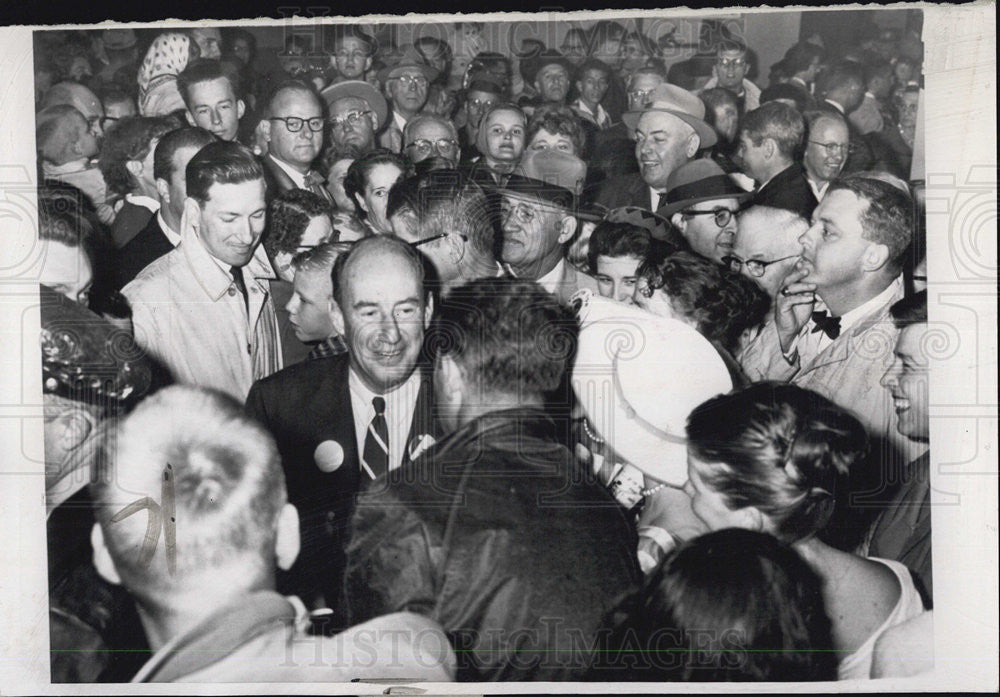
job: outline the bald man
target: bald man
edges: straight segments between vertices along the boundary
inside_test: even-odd
[[[738,216],[738,229],[731,256],[725,257],[733,271],[739,272],[760,286],[774,300],[785,276],[795,264],[801,252],[801,245],[797,239],[810,227],[808,221],[795,213],[784,209],[762,206],[752,206]]]
[[[287,479],[289,499],[301,512],[302,554],[286,576],[279,577],[279,589],[299,596],[311,609],[332,608],[336,613],[345,610],[339,596],[348,524],[358,490],[417,456],[422,444],[441,435],[431,426],[431,374],[418,365],[420,347],[434,307],[424,280],[424,268],[420,253],[403,240],[390,236],[377,236],[358,241],[350,251],[338,257],[332,272],[334,305],[331,318],[336,332],[345,338],[350,353],[295,364],[253,385],[247,400],[246,411],[261,422],[275,437]]]

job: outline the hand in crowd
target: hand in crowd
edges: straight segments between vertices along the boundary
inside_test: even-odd
[[[816,284],[806,281],[810,271],[799,260],[786,277],[775,300],[774,314],[776,327],[783,352],[791,351],[792,342],[809,320],[816,302]]]

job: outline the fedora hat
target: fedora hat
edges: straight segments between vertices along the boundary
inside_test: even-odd
[[[388,114],[388,106],[386,100],[375,87],[365,81],[351,80],[333,84],[323,89],[320,94],[327,106],[328,110],[332,107],[333,103],[344,98],[356,98],[366,102],[376,114],[378,127],[385,124]]]
[[[417,68],[430,83],[438,77],[439,71],[427,63],[426,59],[411,45],[407,45],[399,49],[399,57],[377,72],[377,78],[381,84],[385,85],[387,81],[401,75],[406,68]]]
[[[577,67],[557,50],[547,49],[522,61],[522,76],[527,84],[532,85],[535,83],[539,72],[545,67],[551,65],[560,65],[565,69],[569,78],[572,79]]]
[[[648,112],[662,112],[671,114],[691,126],[699,136],[700,142],[699,148],[712,147],[717,141],[717,136],[714,130],[704,121],[705,107],[700,98],[685,89],[664,82],[652,90],[649,96],[649,104],[642,109],[625,112],[621,119],[630,130],[635,130],[642,115]]]
[[[587,167],[583,160],[571,154],[551,148],[535,151],[527,151],[517,169],[511,174],[502,190],[506,193],[521,197],[535,198],[556,206],[574,210],[587,173]]]
[[[711,343],[690,326],[678,320],[661,318],[631,306],[581,290],[574,298],[580,305],[579,314],[581,326],[572,376],[573,389],[593,429],[618,455],[650,477],[673,486],[681,486],[687,479],[685,430],[687,417],[694,408],[711,397],[731,391],[733,385],[725,363]]]
[[[668,218],[675,213],[699,202],[720,199],[735,199],[741,203],[753,195],[737,186],[730,176],[726,174],[715,161],[705,158],[691,161],[676,169],[667,180],[666,203],[656,212],[662,216]]]

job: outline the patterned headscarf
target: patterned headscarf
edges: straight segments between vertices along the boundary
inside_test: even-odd
[[[171,91],[176,91],[176,78],[187,66],[190,59],[192,41],[190,37],[181,33],[165,33],[156,37],[147,52],[138,73],[139,96],[140,112],[144,115],[155,115],[149,112],[152,99],[152,93],[165,84],[172,83],[173,89],[166,88]]]

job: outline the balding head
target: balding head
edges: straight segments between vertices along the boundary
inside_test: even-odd
[[[755,282],[774,299],[784,277],[794,264],[802,250],[798,239],[809,227],[808,221],[795,213],[784,209],[762,206],[752,206],[739,215],[737,235],[734,244],[733,255],[744,262],[739,269],[741,273]],[[751,270],[756,264],[747,265],[747,260],[773,263],[764,265],[762,276],[756,276]]]

